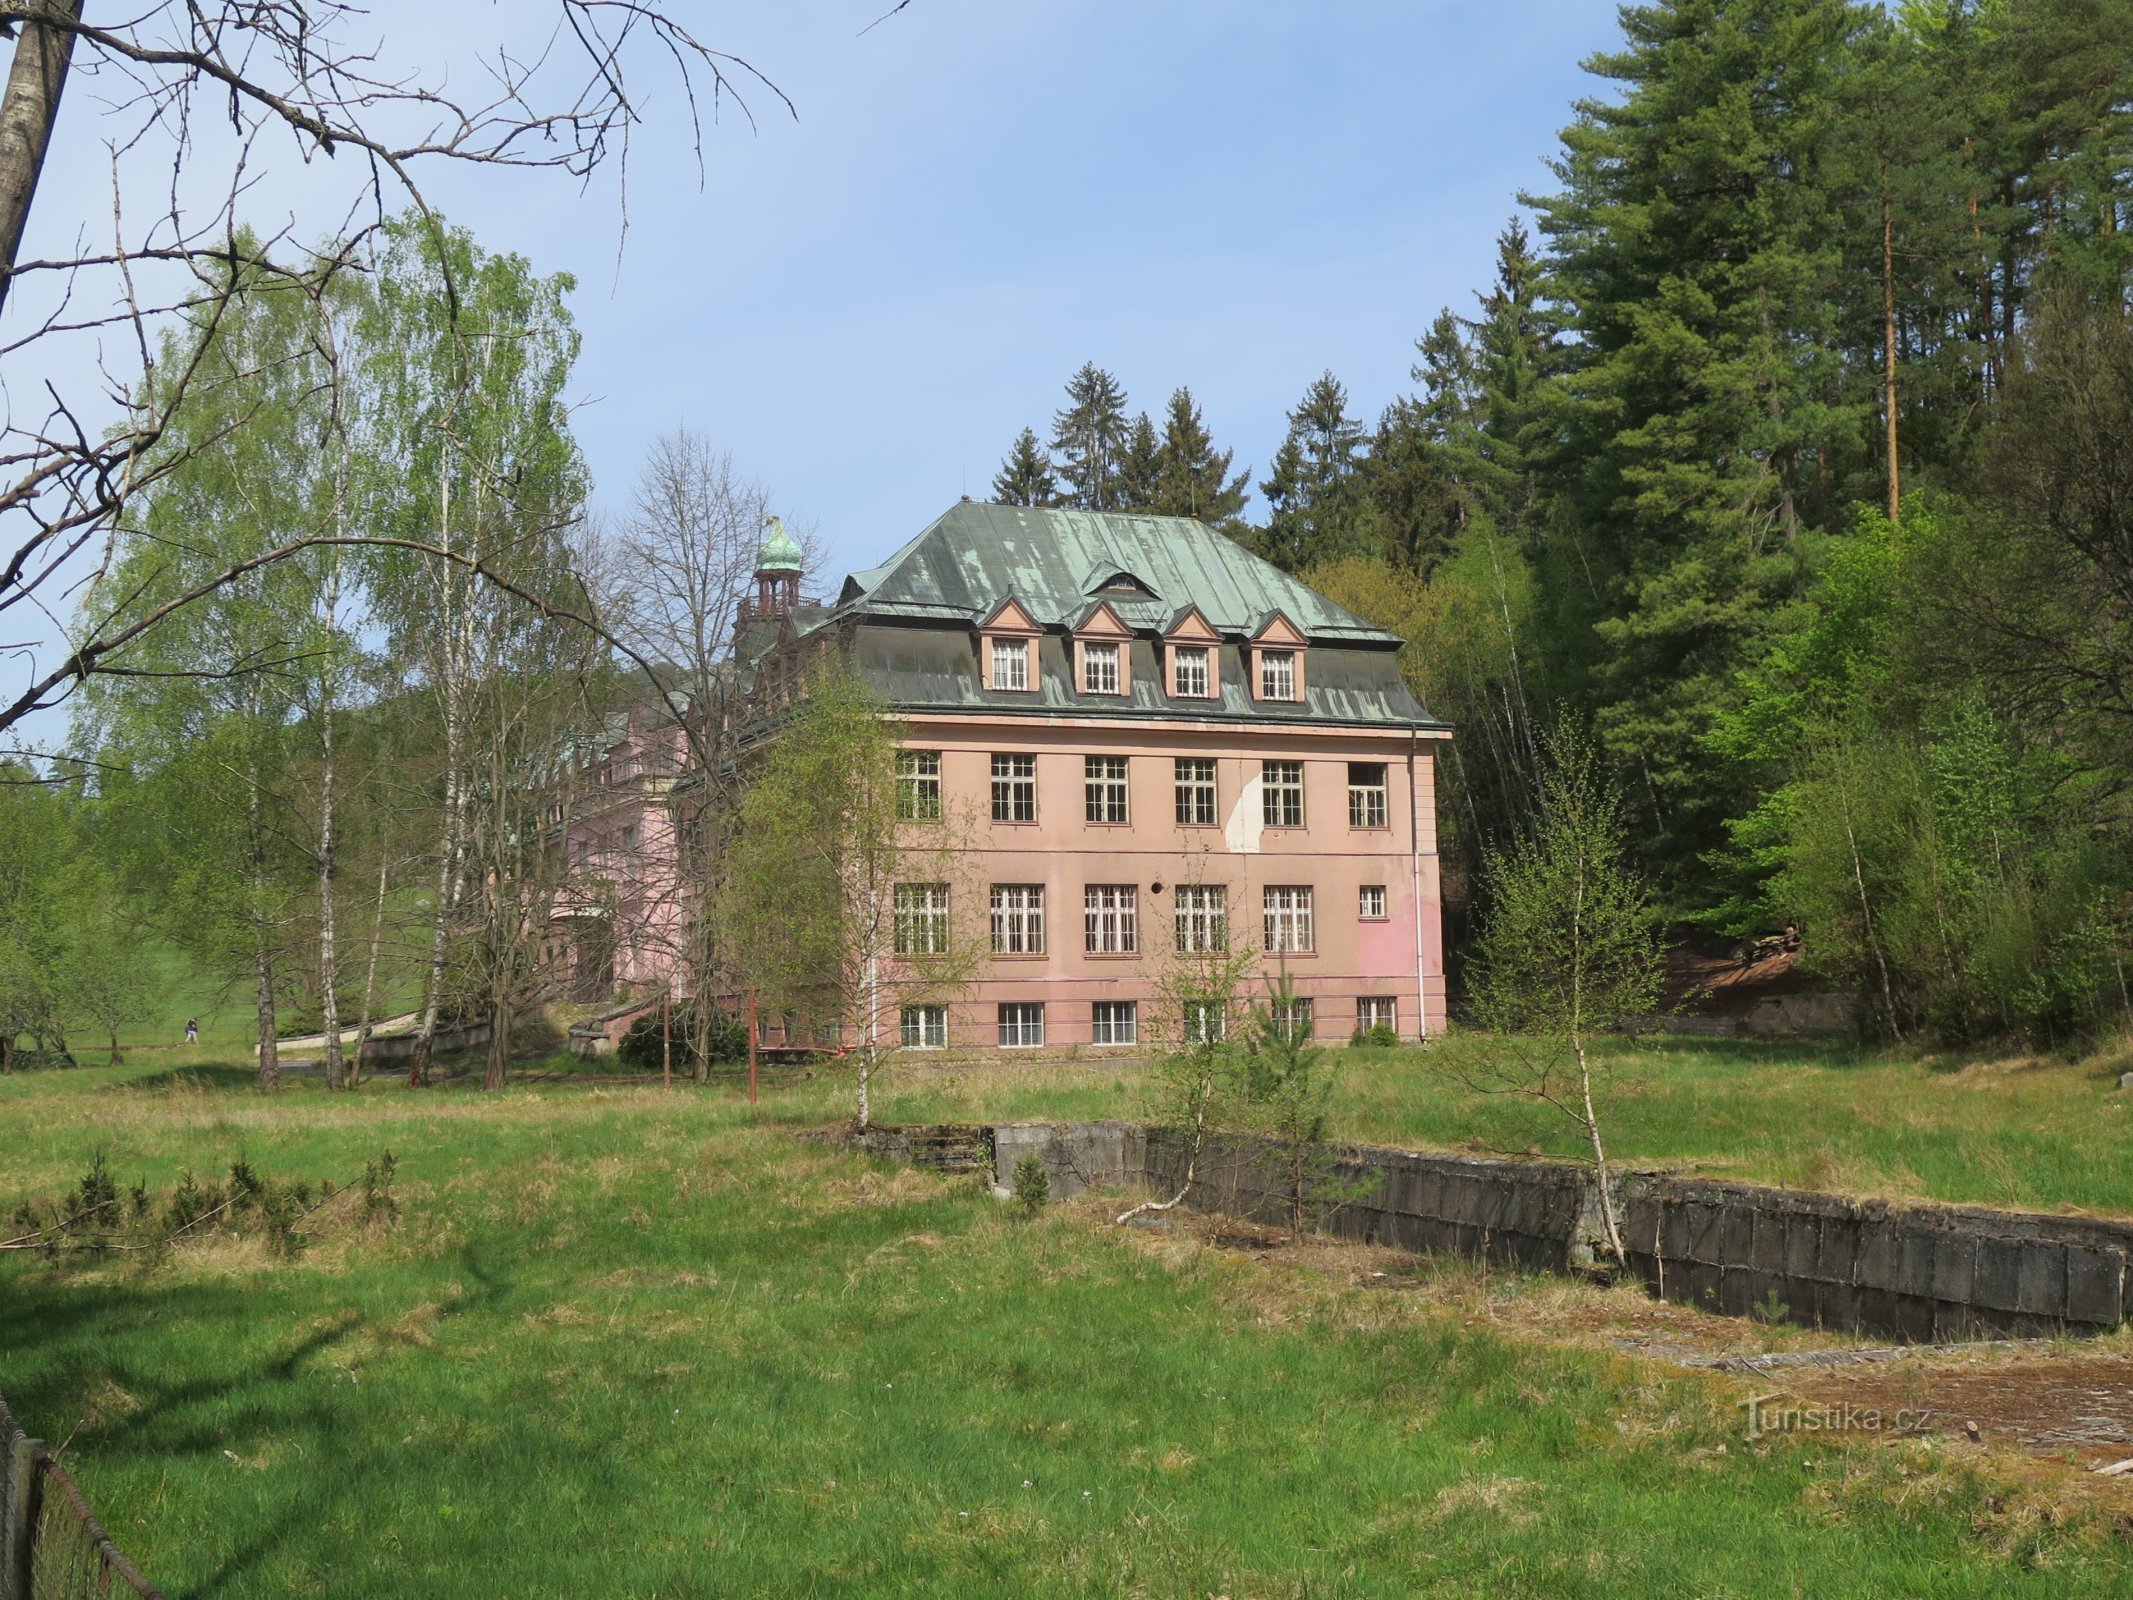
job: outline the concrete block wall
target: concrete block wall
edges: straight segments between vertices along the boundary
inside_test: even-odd
[[[1630,1272],[1663,1298],[1738,1317],[1773,1308],[1800,1323],[1892,1339],[1926,1341],[2115,1328],[2133,1314],[2133,1226],[2107,1221],[1927,1204],[1899,1204],[1631,1171],[1617,1176],[1615,1198]],[[1352,1145],[1338,1148],[1326,1185],[1347,1197],[1322,1220],[1334,1235],[1418,1253],[1445,1253],[1551,1272],[1589,1267],[1602,1230],[1596,1185],[1588,1168],[1573,1163],[1479,1159]],[[1024,1153],[1044,1159],[1055,1198],[1068,1198],[1095,1184],[1142,1185],[1167,1195],[1182,1183],[1188,1146],[1177,1131],[1102,1123],[1009,1125],[991,1129],[996,1183],[1006,1186]],[[1264,1140],[1223,1136],[1204,1148],[1187,1204],[1281,1225],[1288,1207],[1274,1152]]]

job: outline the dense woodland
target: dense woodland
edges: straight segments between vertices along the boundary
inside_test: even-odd
[[[2133,948],[2133,24],[2120,0],[1670,0],[1624,9],[1621,47],[1595,59],[1543,191],[1508,197],[1494,280],[1419,332],[1411,390],[1369,418],[1330,371],[1299,398],[1280,448],[1256,477],[1216,444],[1185,387],[1150,417],[1094,362],[1075,373],[1046,437],[1024,428],[993,485],[1002,501],[1197,516],[1408,639],[1406,665],[1425,705],[1458,728],[1439,793],[1458,942],[1489,917],[1483,851],[1535,825],[1537,753],[1558,727],[1595,740],[1678,937],[1719,941],[1796,922],[1813,965],[1861,998],[1871,1031],[1901,1039],[2078,1041],[2124,1021]],[[264,1060],[294,1023],[357,1030],[391,1004],[508,1023],[544,1000],[537,907],[558,888],[551,824],[615,708],[657,678],[662,712],[710,730],[764,495],[703,440],[662,440],[626,517],[598,526],[563,400],[576,347],[564,280],[411,221],[387,231],[380,269],[307,296],[261,283],[172,335],[200,355],[172,469],[127,506],[110,594],[143,618],[187,594],[189,580],[303,536],[343,531],[370,543],[315,546],[173,610],[87,682],[57,782],[0,784],[0,1038],[109,1030],[157,1005],[147,947],[171,945],[256,1005]],[[715,960],[714,862],[683,863],[701,903],[689,965]]]
[[[1642,851],[1683,934],[1722,937],[1801,923],[1812,962],[1867,1000],[1875,1030],[1890,1036],[2069,1038],[2124,1015],[2133,940],[2133,301],[2133,13],[2107,0],[1911,0],[1890,9],[1835,0],[1678,0],[1624,8],[1622,45],[1588,64],[1601,83],[1564,130],[1549,189],[1522,195],[1472,307],[1445,309],[1415,341],[1414,388],[1369,420],[1330,371],[1309,385],[1258,484],[1265,521],[1241,522],[1244,488],[1181,388],[1156,426],[1093,364],[1073,376],[1047,448],[1025,429],[994,482],[1004,500],[1202,516],[1363,614],[1408,635],[1410,676],[1432,712],[1457,725],[1440,823],[1470,910],[1487,915],[1482,849],[1529,826],[1537,732],[1563,720],[1590,727],[1612,759]]]

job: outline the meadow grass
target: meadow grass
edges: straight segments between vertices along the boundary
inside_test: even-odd
[[[844,1082],[828,1074],[747,1107],[733,1088],[407,1089],[381,1080],[340,1098],[300,1082],[269,1098],[222,1074],[90,1069],[0,1079],[0,1197],[54,1197],[99,1148],[121,1181],[213,1172],[239,1153],[274,1176],[347,1179],[383,1147],[400,1154],[402,1219],[392,1230],[328,1237],[285,1264],[243,1242],[186,1247],[160,1263],[0,1258],[0,1389],[33,1429],[57,1442],[121,1543],[174,1595],[1071,1595],[2054,1596],[2127,1592],[2133,1562],[2104,1517],[1993,1478],[1948,1450],[1803,1440],[1746,1445],[1725,1386],[1507,1334],[1419,1295],[1394,1295],[1104,1225],[1100,1207],[1058,1208],[1026,1224],[972,1183],[875,1165],[794,1136],[841,1110]]]
[[[2133,1064],[2120,1049],[2081,1059],[1963,1057],[1845,1045],[1664,1038],[1610,1042],[1601,1049],[1601,1118],[1612,1156],[1632,1164],[1816,1190],[2133,1217],[2133,1096],[2116,1089],[2118,1073]],[[1516,1097],[1476,1092],[1470,1085],[1489,1054],[1511,1048],[1485,1036],[1457,1033],[1425,1047],[1332,1052],[1339,1079],[1330,1117],[1335,1136],[1396,1146],[1584,1158],[1583,1133],[1556,1111]],[[1139,1118],[1150,1111],[1144,1067],[1090,1058],[1058,1063],[934,1065],[908,1054],[880,1081],[877,1116],[886,1121]]]

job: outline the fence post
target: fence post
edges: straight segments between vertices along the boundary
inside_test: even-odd
[[[0,1600],[31,1600],[32,1543],[36,1526],[41,1475],[38,1469],[40,1445],[11,1423],[5,1430],[5,1472],[0,1494]]]

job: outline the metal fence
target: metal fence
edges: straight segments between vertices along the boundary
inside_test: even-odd
[[[75,1483],[40,1441],[30,1438],[0,1400],[0,1600],[122,1600],[128,1594],[142,1600],[165,1600],[162,1595],[114,1545]]]

